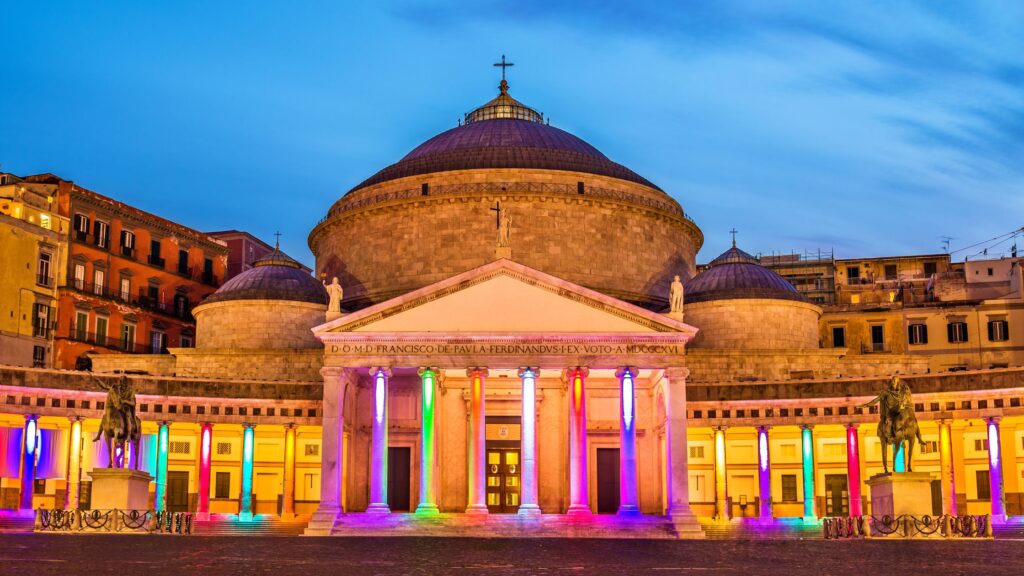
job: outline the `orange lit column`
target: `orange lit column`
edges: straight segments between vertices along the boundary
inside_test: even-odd
[[[295,451],[296,443],[296,426],[291,423],[285,425],[285,452],[283,476],[284,477],[283,488],[284,492],[282,500],[282,516],[293,516],[295,512],[295,465],[296,455]]]
[[[65,509],[70,510],[77,509],[79,505],[81,474],[82,438],[82,419],[78,416],[70,416],[70,426],[67,473],[67,493],[65,501]]]
[[[471,368],[466,371],[470,382],[470,413],[468,447],[468,458],[469,462],[468,477],[468,497],[467,514],[488,514],[486,495],[486,440],[485,417],[485,380],[489,370],[485,368]]]
[[[589,371],[584,367],[569,368],[566,373],[569,396],[570,424],[570,504],[567,513],[571,515],[583,515],[592,513],[589,507],[588,480],[587,433],[585,381]]]

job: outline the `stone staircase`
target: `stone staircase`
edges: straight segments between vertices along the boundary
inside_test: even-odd
[[[34,516],[30,515],[20,515],[13,513],[0,512],[0,533],[29,533],[33,531],[34,521]]]
[[[302,534],[309,520],[309,515],[297,516],[291,519],[284,519],[274,515],[256,515],[249,521],[240,521],[237,515],[229,514],[212,514],[209,520],[196,520],[193,525],[192,535],[197,536],[297,536]]]
[[[823,539],[823,529],[819,523],[805,523],[800,519],[776,519],[772,524],[762,525],[754,519],[733,519],[722,523],[709,519],[701,519],[701,525],[705,532],[707,539],[722,540],[734,540]]]

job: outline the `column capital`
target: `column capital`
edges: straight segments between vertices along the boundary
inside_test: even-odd
[[[256,424],[248,422],[245,422],[241,425],[246,429],[254,429],[256,426]]]
[[[157,422],[158,426],[163,427],[169,427],[171,423],[169,420],[158,420]]]
[[[522,378],[526,371],[530,371],[535,379],[539,377],[540,373],[540,369],[536,367],[521,367],[517,373],[518,377]]]
[[[563,383],[567,384],[570,379],[578,375],[585,379],[589,374],[589,368],[582,366],[576,366],[564,369],[561,376]]]
[[[802,430],[809,430],[813,432],[814,425],[812,424],[800,424],[801,431]]]
[[[24,416],[26,423],[32,421],[38,420],[40,416],[37,414],[25,414]]]
[[[712,427],[714,431],[721,431],[724,433],[728,428],[728,426],[723,424],[719,424]]]
[[[75,414],[76,415],[72,415],[68,416],[69,421],[73,423],[82,421],[84,419],[82,416]]]
[[[470,367],[466,369],[466,373],[467,377],[472,378],[475,376],[486,378],[489,374],[489,369],[486,367]]]
[[[985,418],[986,423],[998,425],[1002,417],[1000,416],[990,416]]]
[[[768,432],[772,427],[772,425],[768,424],[762,424],[757,426],[757,430],[759,431],[763,431]]]
[[[670,367],[664,369],[664,374],[670,381],[678,379],[686,380],[689,376],[690,372],[689,368],[685,367]]]
[[[383,373],[387,379],[394,375],[390,367],[385,367],[375,366],[368,369],[370,377],[374,377],[378,374]]]
[[[340,378],[344,374],[345,368],[341,367],[329,366],[325,366],[320,369],[320,374],[324,379],[331,378]]]
[[[857,422],[849,422],[846,424],[846,428],[849,429],[859,430],[859,427],[861,423]]]
[[[291,430],[296,429],[298,425],[293,422],[288,422],[283,425],[286,430]]]
[[[618,368],[615,373],[616,377],[620,379],[628,372],[634,379],[636,378],[638,371],[635,367],[629,366],[624,366]]]

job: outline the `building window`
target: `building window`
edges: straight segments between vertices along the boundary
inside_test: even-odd
[[[228,442],[218,442],[216,452],[219,455],[230,455],[232,451],[231,449],[232,445]]]
[[[51,275],[52,253],[48,251],[40,251],[38,256],[37,267],[37,284],[41,286],[48,287],[53,286],[53,278]]]
[[[985,469],[976,470],[977,498],[979,500],[991,500],[989,470]]]
[[[793,502],[797,501],[797,483],[795,474],[784,474],[781,476],[782,498],[783,502]]]
[[[76,312],[76,320],[73,328],[74,334],[74,339],[81,341],[86,341],[87,337],[88,319],[88,314],[85,312]]]
[[[974,439],[974,450],[977,452],[987,452],[989,448],[989,443],[988,439]]]
[[[988,323],[988,337],[989,341],[995,342],[1008,341],[1008,324],[1007,320],[990,320]]]
[[[192,336],[188,335],[180,335],[180,347],[185,348],[190,348],[194,347],[194,341]]]
[[[174,314],[179,317],[183,318],[186,317],[189,310],[188,296],[181,294],[176,294],[174,297]]]
[[[97,316],[96,319],[95,340],[97,345],[106,346],[109,321],[107,317]]]
[[[704,446],[689,446],[689,457],[693,459],[700,459],[704,458]]]
[[[179,250],[178,263],[178,273],[186,276],[190,275],[189,274],[188,250]]]
[[[319,452],[320,444],[306,444],[305,447],[304,452],[306,456],[319,456]]]
[[[74,266],[73,276],[74,280],[74,288],[81,291],[85,289],[85,265],[77,262]]]
[[[150,253],[148,262],[152,265],[163,268],[165,262],[161,255],[161,244],[160,240],[153,239],[151,243]]]
[[[990,267],[988,268],[987,269],[987,275],[989,276],[993,276],[994,274],[994,269]]]
[[[215,284],[216,278],[215,280],[213,269],[213,260],[209,258],[204,258],[203,278],[202,281],[207,284]]]
[[[135,340],[136,326],[133,324],[125,323],[122,324],[121,337],[121,349],[127,352],[134,352],[135,348]]]
[[[847,273],[848,283],[851,284],[855,284],[859,283],[860,276],[860,272],[859,267],[855,266],[848,266],[846,269]]]
[[[38,368],[42,368],[46,366],[46,347],[37,345],[33,347],[33,367]]]
[[[938,441],[924,441],[921,445],[921,454],[938,453]]]
[[[871,343],[872,351],[875,352],[885,352],[884,326],[880,324],[870,326]]]
[[[151,337],[150,341],[151,345],[151,353],[156,354],[160,354],[165,350],[166,338],[166,334],[162,332],[153,330],[155,331],[151,331]]]
[[[106,248],[109,246],[109,226],[107,222],[97,221],[94,227],[94,243],[97,247]]]
[[[74,228],[76,240],[84,242],[88,237],[90,226],[90,222],[88,216],[81,214],[76,214],[74,218]]]
[[[215,498],[220,499],[225,499],[230,498],[230,472],[217,472],[215,479]]]
[[[937,273],[937,262],[924,262],[924,276],[929,277]]]
[[[37,338],[47,338],[50,321],[50,306],[44,303],[33,303],[33,336]]]
[[[130,299],[130,295],[131,283],[130,278],[122,276],[120,279],[119,290],[119,298],[123,301],[128,302]]]
[[[841,326],[834,326],[831,331],[832,333],[832,346],[837,348],[841,348],[846,346],[845,332],[845,327]]]
[[[190,453],[191,444],[186,441],[171,441],[169,444],[169,454],[189,455]]]
[[[105,294],[105,270],[97,268],[98,269],[94,269],[94,276],[93,293],[97,295],[104,296]]]
[[[128,257],[134,258],[135,254],[135,236],[133,232],[125,230],[121,230],[121,254]]]
[[[968,341],[967,323],[963,321],[953,321],[948,323],[947,327],[948,343],[964,343]]]
[[[897,265],[893,264],[888,264],[884,266],[885,280],[897,280]]]
[[[908,325],[908,342],[912,345],[916,345],[927,344],[928,340],[927,333],[927,325],[923,323],[916,323]]]

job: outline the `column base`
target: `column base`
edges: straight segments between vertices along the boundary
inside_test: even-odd
[[[700,539],[705,538],[705,534],[697,518],[688,507],[683,508],[673,508],[668,511],[667,516],[669,520],[676,532],[678,538],[693,539]]]
[[[252,521],[254,516],[252,512],[239,512],[238,517],[239,521],[243,522],[247,522]]]
[[[365,512],[368,514],[390,514],[391,512],[388,503],[371,503],[367,508]]]
[[[812,515],[806,516],[806,514],[803,518],[803,523],[808,524],[815,524],[819,523],[819,519],[816,515]]]
[[[542,514],[540,507],[535,504],[521,504],[518,509],[517,513],[519,516],[534,517],[538,517]]]
[[[436,516],[440,514],[439,509],[437,505],[432,503],[428,504],[424,504],[420,503],[415,510],[415,514],[419,516]]]
[[[198,521],[208,521],[210,518],[210,513],[208,512],[198,512],[194,514],[194,519]]]
[[[465,512],[468,515],[485,515],[489,514],[488,506],[484,505],[478,504],[468,506]]]
[[[589,516],[593,514],[588,505],[580,504],[574,504],[569,507],[565,515],[572,516]]]
[[[620,505],[616,515],[623,516],[637,516],[641,514],[640,508],[636,505]]]
[[[337,519],[343,510],[338,506],[320,506],[312,516],[304,533],[306,535],[325,536],[331,534]]]

